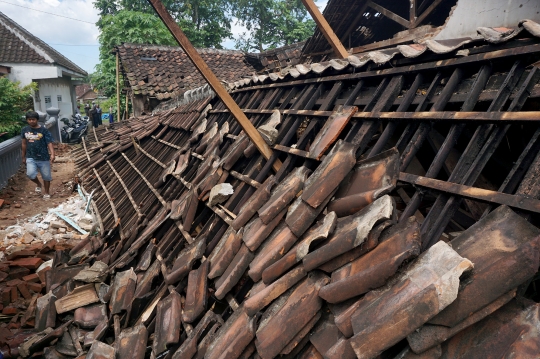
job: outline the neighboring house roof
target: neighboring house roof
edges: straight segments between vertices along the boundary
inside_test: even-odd
[[[202,86],[207,83],[198,72],[182,49],[178,47],[132,44],[123,44],[117,48],[124,73],[127,81],[126,85],[130,86],[134,94],[148,95],[161,100],[172,98],[188,90]],[[197,49],[210,68],[221,81],[232,82],[253,74],[257,70],[246,61],[246,55],[240,51],[211,49]]]
[[[88,75],[85,71],[54,49],[19,25],[4,14],[0,12],[0,63],[21,63],[44,64],[56,64],[81,75]]]
[[[79,97],[83,95],[89,91],[89,90],[93,90],[92,86],[89,84],[83,84],[75,86],[75,88],[76,96]]]

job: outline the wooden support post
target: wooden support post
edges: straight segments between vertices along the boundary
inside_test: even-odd
[[[129,97],[127,91],[126,94],[126,106],[124,119],[127,120],[129,117]]]
[[[312,0],[302,0],[304,5],[316,23],[320,31],[321,31],[332,47],[335,53],[341,58],[347,58],[349,55],[339,39],[334,32],[322,14]]]
[[[120,120],[120,112],[121,114],[120,107],[120,78],[119,71],[120,73],[119,57],[119,53],[117,50],[116,55],[116,89],[117,105],[116,110],[117,108],[117,120]]]
[[[163,5],[160,0],[148,0],[161,19],[197,69],[205,79],[239,123],[245,132],[261,153],[267,160],[271,157],[273,152],[263,139],[261,135],[249,120],[227,91],[222,85],[220,81],[211,70],[174,20]],[[281,162],[277,158],[272,167],[277,171],[281,168]]]
[[[416,13],[417,5],[416,0],[410,0],[410,8],[409,21],[412,26],[415,27],[417,18]]]

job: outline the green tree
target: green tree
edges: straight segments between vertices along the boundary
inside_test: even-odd
[[[246,27],[248,31],[242,34],[236,42],[236,47],[245,51],[250,51],[254,50],[262,52],[267,49],[287,45],[306,40],[313,32],[315,24],[308,16],[307,11],[300,0],[231,0],[232,4],[233,14],[238,20],[239,24]]]
[[[22,117],[26,111],[31,110],[33,106],[32,97],[33,90],[38,88],[35,83],[33,83],[21,88],[20,83],[11,81],[4,77],[0,77],[0,134],[5,133],[3,136],[0,136],[0,142],[17,135],[25,123],[22,119]]]

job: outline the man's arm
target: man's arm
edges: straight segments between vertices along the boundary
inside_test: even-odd
[[[55,155],[54,150],[53,143],[48,143],[47,145],[50,157],[50,161],[52,164],[55,160]]]
[[[22,138],[22,163],[25,164],[26,164],[26,157],[27,143],[25,138]]]

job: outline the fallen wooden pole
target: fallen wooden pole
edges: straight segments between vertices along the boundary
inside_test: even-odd
[[[338,57],[342,58],[347,58],[349,55],[347,51],[322,14],[312,0],[302,0],[303,4],[311,15],[313,19],[316,23],[319,29],[328,41],[331,46]]]
[[[268,160],[272,155],[272,151],[259,133],[224,87],[221,85],[220,81],[211,70],[174,20],[163,5],[160,0],[148,0],[161,19],[197,69],[205,79],[241,126],[251,140],[264,157]],[[278,158],[273,164],[273,168],[278,171],[282,165]]]
[[[469,199],[482,201],[496,204],[500,204],[533,212],[540,213],[540,201],[536,199],[527,197],[520,195],[513,195],[490,190],[458,184],[411,174],[401,172],[399,175],[399,181],[426,188],[451,194],[462,196]]]

